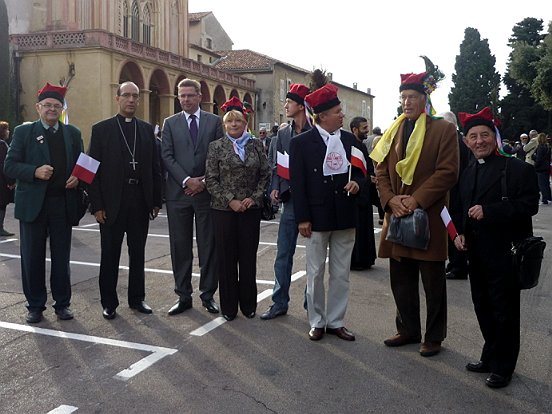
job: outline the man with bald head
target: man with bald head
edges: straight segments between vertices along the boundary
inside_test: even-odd
[[[145,248],[150,219],[155,219],[162,204],[161,197],[161,179],[159,159],[153,126],[135,117],[135,113],[140,101],[139,87],[134,82],[124,82],[118,87],[115,98],[119,114],[93,125],[88,154],[100,162],[97,174],[89,189],[91,210],[100,226],[101,242],[101,257],[99,281],[101,301],[103,309],[103,318],[114,319],[119,302],[116,290],[119,271],[119,263],[123,238],[126,232],[129,257],[128,306],[141,313],[149,314],[153,311],[145,302],[145,278],[144,274]]]

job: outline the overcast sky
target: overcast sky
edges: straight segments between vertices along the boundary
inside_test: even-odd
[[[449,110],[448,101],[456,57],[467,27],[477,28],[483,39],[488,39],[491,52],[496,58],[496,69],[503,76],[510,49],[507,45],[513,26],[527,17],[543,19],[545,31],[552,18],[552,8],[548,1],[540,0],[511,1],[467,0],[460,2],[441,1],[444,5],[438,10],[438,2],[420,2],[397,0],[371,1],[359,0],[245,0],[238,2],[215,0],[189,0],[189,12],[212,11],[234,43],[234,49],[249,49],[308,70],[322,68],[333,73],[333,81],[352,87],[354,81],[362,91],[369,88],[374,96],[374,124],[386,129],[396,113],[401,73],[425,71],[424,61],[418,56],[426,55],[447,75],[431,98],[438,113]]]

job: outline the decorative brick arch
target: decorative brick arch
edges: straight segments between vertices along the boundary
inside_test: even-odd
[[[236,89],[232,89],[232,91],[230,93],[230,98],[233,97],[235,97],[241,100],[240,95],[239,97],[239,93]]]
[[[223,105],[225,101],[226,103],[227,97],[226,99],[226,94],[222,86],[218,85],[217,85],[214,91],[213,96],[213,113],[219,115],[223,115],[219,113],[219,109],[221,105]]]
[[[157,124],[162,125],[161,104],[161,96],[166,96],[170,94],[170,88],[168,76],[164,70],[157,68],[152,73],[149,81],[149,85],[148,89],[150,90],[149,101],[149,120],[153,125]]]
[[[201,86],[202,102],[206,102],[210,103],[211,101],[211,96],[209,88],[206,82],[204,81],[200,81]]]
[[[138,87],[141,90],[145,89],[145,77],[142,69],[136,62],[129,60],[122,63],[117,83],[120,84],[124,82],[129,81],[134,82]]]

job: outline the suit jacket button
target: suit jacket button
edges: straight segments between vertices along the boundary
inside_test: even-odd
[[[313,168],[315,169],[312,171],[317,172],[317,168]]]
[[[327,180],[323,180],[323,183],[326,184],[327,182]]]

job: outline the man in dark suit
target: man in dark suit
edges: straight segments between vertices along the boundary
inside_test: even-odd
[[[490,373],[485,384],[492,388],[501,388],[509,384],[516,365],[520,347],[520,296],[519,283],[512,268],[511,244],[532,235],[531,217],[537,213],[539,196],[536,173],[532,166],[516,158],[509,158],[498,153],[496,129],[491,109],[487,107],[475,115],[458,113],[464,130],[464,140],[475,158],[467,167],[460,180],[460,191],[463,219],[458,225],[460,235],[455,238],[454,244],[460,251],[467,251],[472,298],[477,317],[484,340],[480,361],[468,363],[465,369],[475,372]]]
[[[29,323],[41,322],[47,299],[45,280],[45,259],[46,243],[48,236],[51,255],[51,288],[55,312],[59,319],[66,320],[73,318],[73,314],[69,307],[71,298],[70,268],[69,264],[71,244],[72,225],[77,225],[80,218],[78,211],[78,179],[71,174],[76,161],[83,148],[80,130],[70,125],[63,125],[58,120],[62,112],[66,88],[53,86],[47,83],[39,92],[36,107],[40,119],[36,122],[19,126],[15,129],[12,142],[5,161],[5,174],[18,180],[15,195],[15,217],[20,220],[21,252],[21,269],[24,294],[27,300],[28,315],[25,320]]]
[[[100,225],[101,243],[101,257],[99,283],[104,319],[114,319],[119,302],[116,289],[119,271],[119,263],[123,238],[126,232],[129,258],[128,305],[141,313],[149,314],[153,311],[145,302],[145,280],[144,269],[146,240],[149,226],[149,220],[156,218],[161,205],[161,178],[159,160],[153,128],[150,124],[136,118],[135,114],[140,98],[138,86],[131,82],[124,82],[118,88],[115,98],[120,112],[115,116],[93,125],[88,154],[100,162],[97,174],[89,189],[91,210]]]
[[[343,340],[354,341],[356,336],[345,328],[344,321],[349,295],[349,275],[351,255],[355,240],[355,195],[359,190],[359,183],[363,177],[361,170],[349,165],[352,146],[358,146],[353,135],[340,129],[343,124],[344,115],[337,94],[337,87],[331,84],[326,84],[304,98],[314,112],[314,128],[293,138],[290,144],[290,169],[291,191],[293,192],[295,220],[302,236],[307,238],[306,256],[307,289],[306,293],[308,316],[310,327],[309,336],[310,340],[320,340],[325,333],[336,335]],[[327,300],[324,285],[325,264],[328,246],[330,251],[329,262],[329,278]]]
[[[184,79],[178,85],[178,96],[183,111],[165,119],[162,131],[162,158],[168,173],[166,188],[166,196],[172,265],[175,282],[175,292],[180,298],[169,310],[169,315],[176,315],[192,307],[192,294],[193,290],[191,281],[193,256],[193,224],[195,220],[200,272],[199,290],[203,306],[211,313],[218,313],[219,309],[213,297],[218,287],[218,278],[215,272],[214,253],[214,234],[210,209],[210,196],[205,187],[204,177],[207,152],[209,143],[223,136],[222,122],[218,116],[201,110],[199,106],[201,99],[201,85],[196,80]]]

